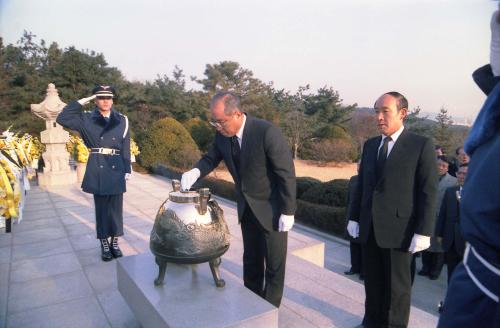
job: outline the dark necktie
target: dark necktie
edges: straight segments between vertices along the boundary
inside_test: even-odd
[[[236,167],[238,173],[239,175],[240,165],[240,151],[241,151],[237,136],[233,136],[232,138],[231,136],[231,149],[233,161]]]
[[[376,165],[376,170],[377,182],[382,175],[382,174],[385,164],[387,158],[388,150],[388,143],[392,140],[391,137],[385,137],[382,145],[379,150]]]

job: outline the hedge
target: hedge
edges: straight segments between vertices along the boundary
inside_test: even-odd
[[[345,179],[336,179],[324,183],[316,184],[312,186],[300,196],[300,199],[306,201],[313,203],[331,206],[343,207],[347,207],[348,184],[349,180]]]
[[[296,194],[297,199],[300,199],[303,193],[313,186],[320,184],[321,184],[321,181],[317,179],[310,177],[297,177],[296,180],[297,191]]]
[[[335,234],[339,236],[345,236],[346,221],[345,217],[346,213],[346,209],[343,207],[338,207],[316,204],[298,199],[297,202],[297,209],[295,215],[296,220],[307,225],[313,226],[325,232]]]
[[[147,168],[152,168],[160,164],[187,169],[191,167],[201,156],[199,149],[189,133],[184,126],[173,118],[167,117],[154,122],[148,129],[142,141],[141,149],[141,153],[138,158],[141,165]]]

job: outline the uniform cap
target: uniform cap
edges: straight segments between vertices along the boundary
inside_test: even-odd
[[[114,97],[116,94],[114,87],[101,85],[102,86],[96,86],[92,91],[93,94],[97,96],[95,97]]]

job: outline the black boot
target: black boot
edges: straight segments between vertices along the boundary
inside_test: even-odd
[[[118,258],[123,256],[123,255],[118,245],[118,237],[112,237],[111,240],[111,252],[114,258]]]
[[[108,262],[106,261],[111,261],[113,258],[113,256],[111,252],[109,243],[107,239],[100,239],[101,243],[101,257],[103,261]]]

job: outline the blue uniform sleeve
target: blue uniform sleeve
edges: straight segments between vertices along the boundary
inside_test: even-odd
[[[82,105],[76,101],[71,101],[68,105],[64,107],[63,111],[57,116],[56,122],[66,128],[77,131],[81,133],[81,129],[83,128]]]
[[[124,165],[125,173],[131,173],[131,162],[130,141],[130,129],[128,129],[123,142],[122,157]],[[125,117],[124,115],[124,119],[126,119]]]

